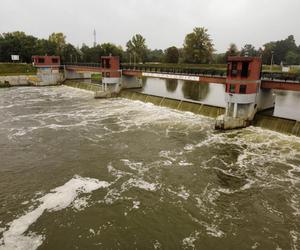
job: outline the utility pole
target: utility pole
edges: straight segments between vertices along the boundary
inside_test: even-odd
[[[93,33],[94,39],[94,41],[93,46],[96,47],[96,43],[97,45],[96,40],[96,32],[95,28]]]
[[[271,51],[272,56],[271,57],[271,65],[270,70],[272,74],[274,60],[274,51]]]
[[[134,70],[136,66],[136,53],[134,51]]]

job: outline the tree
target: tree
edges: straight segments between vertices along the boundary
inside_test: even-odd
[[[274,54],[275,48],[276,47],[276,43],[274,42],[270,42],[266,44],[265,43],[262,55],[263,64],[270,64],[272,59],[272,54]]]
[[[127,52],[138,62],[144,62],[146,55],[147,49],[146,42],[145,38],[141,35],[139,34],[137,34],[133,36],[131,40],[128,41],[126,45],[127,47]]]
[[[289,65],[295,65],[300,63],[300,55],[297,53],[292,51],[288,51],[285,57],[285,62]]]
[[[235,43],[231,43],[229,46],[229,47],[224,55],[224,57],[222,61],[226,63],[227,62],[227,58],[230,56],[236,56],[240,55],[240,53]]]
[[[66,37],[63,33],[59,32],[61,33],[52,33],[49,37],[48,39],[49,41],[54,43],[60,46],[61,47],[66,44]]]
[[[226,53],[227,56],[235,56],[239,55],[240,52],[239,51],[236,45],[237,44],[231,43],[229,46],[229,47]]]
[[[68,43],[62,47],[61,58],[62,62],[77,62],[80,57],[80,52],[79,54],[77,50],[72,44]]]
[[[106,56],[110,55],[119,56],[121,60],[123,56],[123,50],[121,46],[118,46],[112,43],[104,43],[100,45],[99,44],[94,47],[91,47],[91,48],[84,44],[82,46],[80,50],[81,57],[81,61],[86,62],[93,62],[97,63],[100,62],[100,57],[102,56]]]
[[[115,56],[119,56],[121,59],[123,52],[123,50],[121,46],[118,46],[112,43],[104,43],[102,44],[101,45],[102,51],[103,55],[107,56],[111,54],[111,55]]]
[[[45,39],[41,39],[37,40],[35,51],[35,55],[55,55],[56,53],[56,44]]]
[[[63,33],[59,32],[61,33],[53,33],[49,36],[48,40],[50,41],[48,42],[51,42],[56,45],[56,53],[57,55],[61,55],[62,53],[63,48],[66,44],[66,37]]]
[[[160,49],[156,49],[152,50],[148,49],[146,52],[146,60],[149,62],[162,62],[163,60],[164,54],[163,50]]]
[[[212,56],[212,54],[214,50],[212,40],[207,32],[209,31],[203,27],[197,27],[193,29],[193,32],[186,35],[184,43],[183,52],[184,61],[188,63],[207,63],[211,62]]]
[[[0,40],[0,57],[1,61],[7,62],[11,61],[11,55],[15,54],[20,55],[20,60],[24,62],[31,62],[31,57],[34,53],[35,55],[35,50],[36,44],[38,39],[32,36],[28,36],[23,32],[16,31],[16,32],[7,33],[3,33]]]
[[[225,53],[221,53],[217,54],[213,54],[212,57],[212,63],[217,64],[226,64],[227,59]]]
[[[254,46],[250,44],[246,44],[241,50],[241,56],[252,56],[250,57],[258,56],[259,54],[259,53],[255,48]]]
[[[299,50],[295,42],[294,36],[290,34],[286,39],[273,42],[270,42],[264,45],[263,58],[263,62],[266,64],[270,64],[272,55],[273,52],[274,59],[274,63],[277,64],[281,64],[281,62],[285,62],[288,53],[291,52],[296,53],[299,54]],[[289,58],[291,58],[291,53],[290,54]]]
[[[165,51],[164,61],[167,63],[178,63],[179,59],[179,49],[178,51],[177,47],[173,46],[168,48]]]

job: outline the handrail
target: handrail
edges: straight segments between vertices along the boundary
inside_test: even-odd
[[[177,66],[170,67],[147,65],[133,65],[123,64],[121,66],[121,70],[127,70],[145,72],[157,73],[168,74],[182,75],[201,76],[222,77],[226,77],[227,73],[226,70],[219,69],[199,68],[181,68],[180,66],[176,67]],[[261,72],[261,80],[267,80],[282,81],[287,82],[300,83],[300,74],[295,74],[280,72]],[[97,68],[101,68],[101,63],[79,63],[67,62],[60,66],[67,66],[65,67],[72,66],[84,67]],[[250,74],[250,72],[247,73]]]
[[[66,66],[79,66],[94,67],[101,67],[101,64],[99,63],[79,63],[67,62],[63,64]]]

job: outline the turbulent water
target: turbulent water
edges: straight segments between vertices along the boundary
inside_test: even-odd
[[[0,249],[179,249],[300,249],[300,139],[252,127],[246,129],[224,132],[213,131],[213,120],[208,118],[126,99],[95,100],[90,92],[65,87],[11,88],[0,91]]]

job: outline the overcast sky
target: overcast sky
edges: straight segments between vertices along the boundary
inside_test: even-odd
[[[47,38],[51,32],[62,32],[67,36],[67,40],[76,46],[85,43],[92,46],[93,40],[93,28],[97,29],[97,43],[111,42],[125,47],[126,42],[136,33],[142,34],[146,39],[147,44],[151,49],[160,48],[164,49],[170,46],[182,46],[185,35],[193,30],[197,26],[203,26],[207,28],[218,52],[224,52],[230,43],[234,42],[240,47],[246,43],[250,43],[258,47],[269,41],[283,39],[292,33],[295,37],[296,43],[300,44],[300,0],[105,0],[1,0],[0,15],[0,33],[20,30],[41,38]]]

